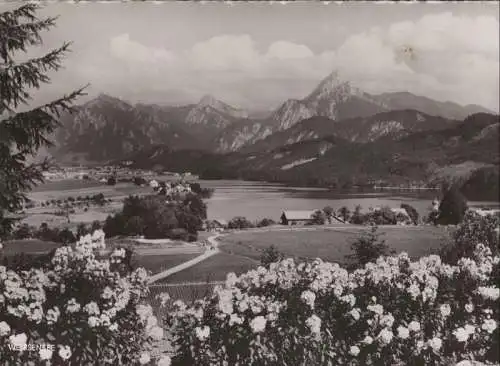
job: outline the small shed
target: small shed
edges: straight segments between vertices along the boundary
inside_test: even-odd
[[[302,210],[298,211],[283,211],[283,212],[280,218],[281,225],[303,225],[312,222],[312,217],[316,210]]]

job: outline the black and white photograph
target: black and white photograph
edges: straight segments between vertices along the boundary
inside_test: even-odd
[[[500,3],[496,1],[458,2],[282,1],[13,1],[0,1],[0,366],[81,366],[128,365],[167,366],[500,366],[500,255],[499,138],[500,114]]]

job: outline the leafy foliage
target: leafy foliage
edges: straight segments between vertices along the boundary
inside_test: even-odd
[[[455,185],[446,190],[442,199],[439,206],[439,215],[436,222],[442,225],[454,225],[459,224],[462,220],[464,216],[467,209],[467,200]]]
[[[73,111],[71,105],[77,97],[83,94],[81,89],[53,101],[37,107],[20,111],[21,107],[28,106],[31,99],[30,90],[37,89],[50,82],[49,74],[60,69],[63,56],[69,51],[69,43],[65,43],[60,47],[40,57],[19,61],[16,57],[23,53],[27,53],[29,47],[38,46],[42,43],[41,33],[55,27],[55,18],[39,19],[37,15],[38,6],[32,3],[25,4],[14,10],[0,13],[0,220],[1,234],[5,234],[12,229],[13,220],[6,217],[6,212],[15,212],[21,208],[27,193],[34,185],[43,181],[42,171],[50,164],[47,160],[41,163],[29,163],[27,158],[35,154],[42,147],[51,146],[50,135],[58,128],[60,113]]]
[[[279,262],[285,258],[284,254],[277,250],[276,246],[271,245],[271,246],[267,248],[263,251],[261,255],[260,260],[261,265],[267,268],[269,268],[270,264]]]
[[[384,239],[381,239],[382,234],[378,232],[378,228],[376,225],[372,225],[370,230],[364,232],[351,244],[352,254],[346,256],[349,268],[361,268],[367,264],[367,263],[376,261],[381,256],[386,256],[392,253],[389,248]]]
[[[326,221],[327,218],[324,212],[320,210],[316,210],[312,215],[311,219],[311,224],[316,225],[324,225]]]
[[[231,219],[228,223],[228,228],[231,229],[245,229],[252,228],[254,227],[253,223],[245,218],[245,217],[238,216]]]
[[[410,204],[402,203],[400,207],[406,210],[406,211],[410,217],[413,223],[413,224],[417,225],[419,222],[419,214],[417,210],[412,206]]]
[[[500,242],[499,237],[500,219],[498,215],[488,215],[482,216],[473,211],[467,211],[463,220],[453,232],[452,237],[453,241],[442,248],[440,255],[445,263],[456,264],[460,258],[471,258],[477,244],[481,244],[487,247],[495,255],[500,255]]]

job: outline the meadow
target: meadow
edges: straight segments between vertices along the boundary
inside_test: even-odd
[[[89,224],[96,220],[103,221],[110,215],[120,211],[123,205],[123,200],[130,195],[140,195],[152,193],[152,189],[148,186],[141,187],[130,183],[118,183],[114,186],[110,186],[99,182],[73,179],[74,180],[49,181],[36,187],[29,193],[28,198],[38,204],[50,200],[64,200],[70,197],[76,198],[79,196],[91,196],[102,193],[107,200],[110,199],[113,201],[101,207],[92,204],[85,212],[82,208],[75,208],[76,212],[69,215],[70,222],[63,216],[58,216],[54,213],[60,209],[56,207],[37,207],[26,210],[26,216],[21,222],[38,227],[44,222],[54,227],[74,229],[80,223]]]
[[[194,266],[174,274],[162,280],[158,281],[158,283],[173,283],[196,282],[203,282],[222,281],[226,279],[227,273],[232,272],[239,274],[246,272],[251,269],[255,268],[259,265],[259,261],[240,255],[225,253],[219,253]]]
[[[178,254],[156,255],[146,255],[136,254],[132,259],[134,266],[138,267],[142,267],[151,272],[151,274],[155,274],[163,271],[183,263],[192,259],[198,256],[198,254]]]
[[[320,258],[326,261],[342,261],[346,255],[351,253],[351,243],[364,231],[370,230],[366,227],[354,226],[346,228],[327,228],[317,227],[312,230],[279,230],[243,232],[229,234],[220,238],[220,248],[223,252],[244,256],[258,260],[263,250],[273,245],[281,252],[288,256],[304,258]],[[439,248],[450,236],[444,227],[424,226],[383,226],[378,229],[382,238],[389,247],[397,252],[406,251],[411,257],[416,258],[429,254]]]
[[[263,250],[273,245],[288,257],[303,258],[320,258],[326,261],[343,262],[346,255],[351,253],[350,245],[367,227],[354,226],[347,228],[326,228],[318,227],[314,228],[286,230],[275,228],[264,231],[241,231],[227,234],[219,238],[221,253],[214,256],[199,264],[164,279],[159,283],[207,282],[225,280],[227,273],[232,272],[240,274],[257,267],[260,262],[260,257]],[[381,238],[385,240],[389,247],[397,252],[406,251],[411,257],[416,258],[435,252],[448,240],[449,234],[445,228],[429,226],[404,227],[396,226],[379,227]]]

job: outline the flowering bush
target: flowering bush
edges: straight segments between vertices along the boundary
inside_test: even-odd
[[[452,234],[453,239],[452,243],[443,247],[440,254],[445,262],[455,264],[461,257],[470,257],[478,243],[482,243],[490,249],[493,255],[500,255],[500,242],[499,237],[500,219],[498,216],[489,214],[484,216],[479,213],[470,210],[466,212],[463,220]]]
[[[104,232],[97,231],[92,235],[83,236],[74,246],[59,247],[44,268],[14,271],[0,265],[0,363],[8,365],[29,364],[61,364],[70,365],[101,364],[122,365],[145,364],[150,362],[149,351],[157,340],[163,338],[163,330],[157,324],[157,319],[152,315],[152,307],[143,303],[147,292],[147,272],[141,268],[131,272],[122,263],[126,253],[123,249],[115,249],[108,258],[99,257],[98,250],[104,248]],[[169,360],[163,359],[163,363],[168,364]]]
[[[499,256],[494,256],[486,246],[479,244],[470,258],[463,258],[454,266],[442,263],[439,256],[431,255],[413,263],[405,253],[392,257],[381,257],[374,263],[368,263],[364,268],[349,272],[338,265],[317,260],[310,263],[296,263],[291,259],[271,264],[269,269],[262,267],[239,276],[229,273],[225,285],[216,288],[212,297],[201,300],[190,306],[177,302],[166,320],[171,329],[176,350],[172,365],[361,365],[444,365],[466,360],[498,362],[499,331],[497,325],[499,306]]]

